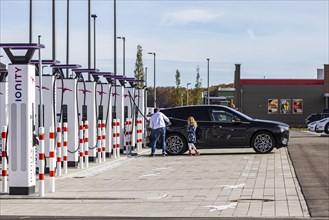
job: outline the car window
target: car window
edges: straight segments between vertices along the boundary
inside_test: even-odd
[[[231,123],[231,122],[240,120],[240,118],[239,117],[228,112],[223,110],[212,109],[211,113],[212,121],[219,122],[224,122]]]
[[[182,107],[182,108],[166,109],[161,111],[168,117],[177,118],[177,119],[186,120],[188,119],[188,117],[192,116],[194,117],[196,121],[211,121],[211,120],[208,113],[207,108],[203,107],[193,106],[195,107]]]

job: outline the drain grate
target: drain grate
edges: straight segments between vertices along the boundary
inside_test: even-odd
[[[244,203],[259,202],[274,202],[274,200],[270,199],[239,199],[237,200],[229,200],[229,202],[233,202]]]

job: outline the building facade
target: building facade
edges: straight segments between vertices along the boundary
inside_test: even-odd
[[[235,106],[244,113],[254,118],[279,121],[286,123],[293,127],[306,127],[305,118],[312,113],[322,112],[324,109],[328,109],[329,103],[329,65],[324,65],[324,75],[323,79],[240,79],[240,64],[236,64],[235,77]]]

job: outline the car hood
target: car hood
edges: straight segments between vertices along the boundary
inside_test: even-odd
[[[254,119],[255,122],[262,123],[268,123],[266,124],[270,123],[274,125],[284,126],[285,127],[289,127],[289,125],[281,122],[276,121],[266,120]]]

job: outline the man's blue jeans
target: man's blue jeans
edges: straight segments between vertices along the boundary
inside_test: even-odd
[[[160,136],[160,138],[162,149],[162,153],[165,153],[166,151],[166,128],[157,128],[159,129],[155,129],[152,133],[151,141],[150,145],[151,145],[152,154],[154,154],[156,149],[156,145],[158,137]]]

